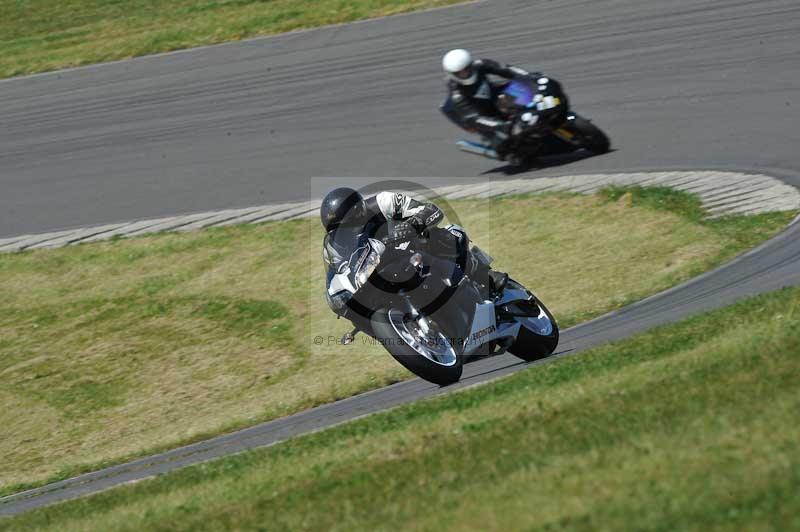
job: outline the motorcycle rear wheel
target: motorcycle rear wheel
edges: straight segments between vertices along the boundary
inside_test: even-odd
[[[453,345],[451,340],[432,322],[428,322],[428,332],[419,327],[418,321],[395,309],[377,311],[372,319],[371,326],[376,339],[380,342],[393,358],[410,371],[425,380],[443,386],[457,382],[461,377],[463,369],[463,357]]]
[[[610,148],[610,140],[604,132],[590,121],[576,114],[573,114],[574,118],[565,123],[562,128],[577,136],[577,141],[586,149],[595,154],[602,154],[608,152]]]

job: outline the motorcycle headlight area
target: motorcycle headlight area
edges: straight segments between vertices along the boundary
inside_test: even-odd
[[[356,289],[360,288],[364,285],[380,263],[380,257],[379,253],[372,249],[368,249],[365,251],[366,255],[360,262],[360,264],[357,268],[355,278]]]

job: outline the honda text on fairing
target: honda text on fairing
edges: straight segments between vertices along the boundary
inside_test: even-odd
[[[462,139],[455,144],[464,151],[500,160],[505,160],[514,165],[522,164],[538,156],[562,153],[585,149],[595,154],[606,153],[610,147],[610,140],[596,125],[570,110],[568,98],[559,82],[551,78],[486,59],[473,60],[468,51],[458,49],[450,52],[443,58],[443,66],[448,75],[448,96],[441,108],[442,112],[454,123],[467,131],[477,133],[482,137],[480,142]]]
[[[489,269],[492,259],[477,246],[472,246],[466,233],[460,226],[450,225],[445,228],[429,228],[404,240],[371,238],[370,232],[354,227],[341,227],[330,232],[325,244],[327,255],[336,255],[336,260],[325,258],[330,266],[327,296],[332,308],[341,306],[345,310],[338,313],[352,321],[355,329],[343,337],[342,344],[352,343],[355,333],[364,332],[381,344],[398,362],[417,375],[433,383],[444,385],[459,381],[466,358],[509,352],[525,360],[535,360],[552,354],[558,343],[559,331],[554,317],[536,296],[515,280],[506,277],[499,289],[477,281],[465,273]],[[454,247],[453,253],[440,253],[432,243],[437,231],[447,234]],[[392,225],[402,223],[389,217],[387,234],[394,234]],[[479,261],[477,265],[468,265],[469,261]]]

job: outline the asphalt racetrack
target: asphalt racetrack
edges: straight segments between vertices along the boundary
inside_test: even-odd
[[[497,164],[458,152],[452,144],[458,133],[435,110],[444,94],[438,59],[446,49],[458,46],[552,75],[563,82],[577,112],[592,118],[611,135],[616,152],[531,172],[528,176],[654,169],[728,169],[766,173],[800,187],[797,145],[800,116],[800,5],[795,1],[563,1],[542,2],[493,0],[459,7],[52,74],[0,82],[0,237],[138,218],[307,198],[310,176],[444,177],[486,175],[501,179]],[[338,423],[358,416],[499,376],[526,366],[508,354],[467,365],[461,384],[443,389],[417,379],[221,437],[0,500],[0,514],[10,514]],[[558,351],[561,357],[760,292],[800,283],[800,224],[794,224],[781,235],[730,264],[679,287],[565,332]]]
[[[791,0],[759,1],[528,1],[489,0],[475,4],[135,60],[0,82],[0,237],[198,211],[309,199],[309,176],[421,177],[475,176],[499,168],[497,163],[458,152],[453,143],[460,134],[437,110],[445,94],[439,59],[445,50],[459,46],[561,79],[576,109],[609,132],[618,152],[530,174],[539,175],[654,169],[753,169],[800,183],[796,150],[800,117],[800,4]]]

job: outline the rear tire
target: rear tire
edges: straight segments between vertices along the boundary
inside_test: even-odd
[[[539,299],[534,296],[531,302],[520,303],[516,304],[521,307],[524,305],[530,308],[532,316],[538,316],[540,310],[545,314],[552,325],[552,331],[547,335],[541,335],[526,327],[524,322],[521,327],[516,340],[507,350],[512,354],[526,361],[532,361],[548,357],[554,352],[558,344],[559,338],[559,328],[552,314]],[[522,285],[513,282],[523,289]]]
[[[376,339],[380,342],[393,358],[410,371],[425,380],[441,386],[445,386],[456,382],[460,379],[463,369],[463,356],[454,348],[455,361],[449,365],[435,362],[419,353],[404,339],[391,322],[386,309],[374,313],[371,325]],[[443,336],[433,341],[440,342],[450,342],[449,338]]]

